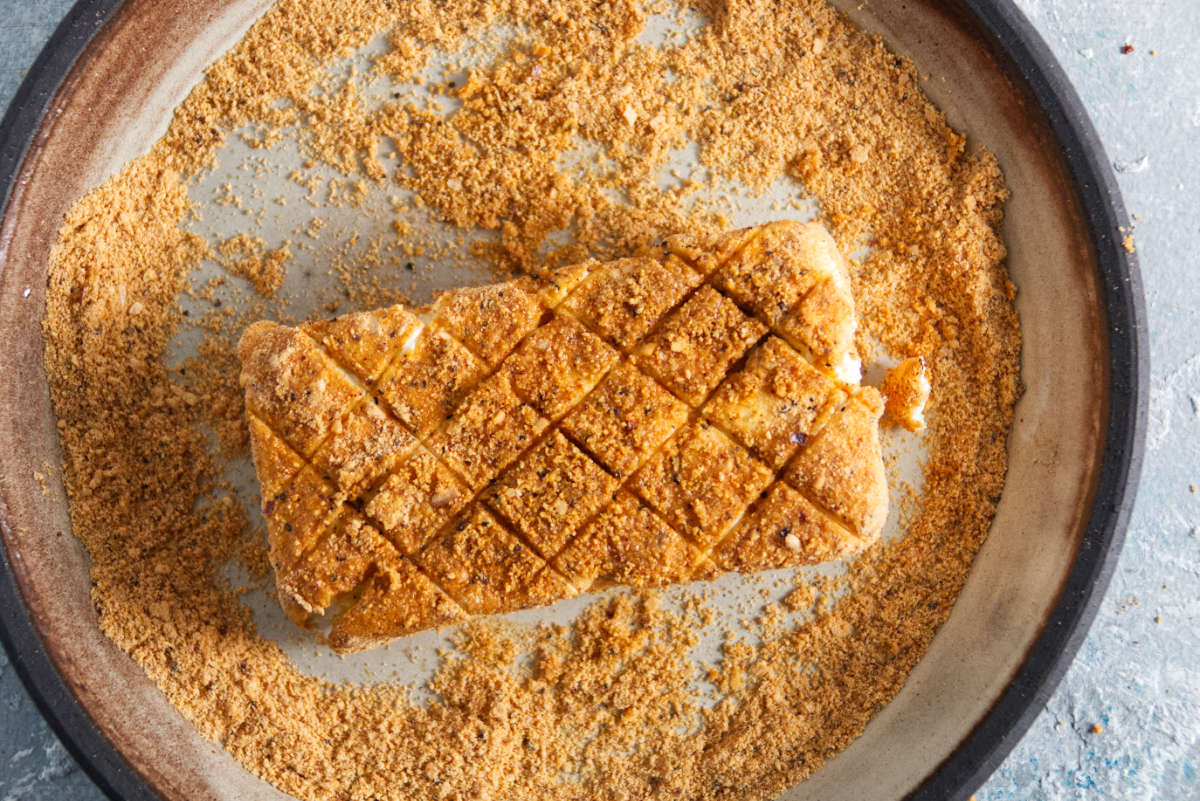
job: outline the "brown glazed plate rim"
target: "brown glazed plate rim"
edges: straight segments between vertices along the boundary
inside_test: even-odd
[[[1085,232],[1094,250],[1101,309],[1105,317],[1110,381],[1103,452],[1088,521],[1068,576],[1043,629],[1004,692],[966,738],[907,796],[910,801],[966,800],[1011,751],[1049,699],[1080,646],[1104,596],[1122,546],[1143,461],[1149,385],[1148,343],[1142,283],[1135,257],[1123,248],[1121,231],[1128,228],[1127,215],[1101,143],[1065,73],[1035,29],[1010,0],[946,0],[938,6],[983,41],[1009,79],[1031,99],[1061,149],[1062,160],[1083,213]],[[110,798],[134,801],[162,799],[97,726],[55,666],[23,596],[6,549],[0,547],[0,639],[16,671],[48,723],[77,762]],[[9,202],[54,97],[91,41],[119,9],[124,0],[79,0],[60,24],[29,71],[0,124],[0,220],[7,214]],[[9,535],[5,500],[0,497],[0,534]]]

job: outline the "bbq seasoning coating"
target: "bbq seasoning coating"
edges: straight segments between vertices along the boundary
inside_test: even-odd
[[[248,327],[239,346],[251,435],[280,599],[292,620],[308,628],[335,605],[326,640],[338,651],[358,650],[444,623],[560,601],[590,588],[622,584],[644,589],[740,570],[792,567],[850,555],[877,541],[886,515],[887,495],[877,425],[882,408],[875,390],[840,382],[833,365],[851,351],[857,326],[845,263],[828,233],[817,223],[778,222],[718,237],[705,252],[669,239],[663,252],[588,267],[588,276],[563,298],[543,291],[563,284],[554,275],[443,293],[428,311],[409,314],[398,306],[295,329],[264,321]],[[462,373],[441,358],[412,369],[426,352],[471,351],[487,370]],[[386,376],[414,371],[425,377],[393,405]],[[794,340],[825,343],[824,349],[800,351],[768,330],[785,319]],[[445,418],[431,428],[413,408],[438,408]],[[834,301],[809,305],[808,317],[795,310],[817,291]]]

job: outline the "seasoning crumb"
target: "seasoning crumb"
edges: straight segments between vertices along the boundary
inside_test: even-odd
[[[925,412],[932,388],[927,372],[924,356],[908,357],[887,372],[881,390],[885,398],[885,407],[888,417],[897,424],[912,432],[922,431],[926,426]]]

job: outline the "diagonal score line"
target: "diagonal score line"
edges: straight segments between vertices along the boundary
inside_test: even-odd
[[[398,546],[387,536],[374,520],[348,501],[342,501],[338,503],[341,509],[325,523],[325,530],[314,545],[305,552],[305,557],[316,551],[322,545],[335,535],[334,527],[345,518],[353,516],[360,518],[364,524],[372,525],[378,530],[381,541],[398,557],[398,561],[408,564],[426,579],[467,617],[470,615],[453,596],[422,568],[400,550]],[[379,567],[377,562],[373,560],[353,586],[346,594],[353,595],[360,592],[376,575]],[[335,625],[341,617],[351,611],[352,605],[334,617],[330,625]]]
[[[462,474],[438,455],[436,449],[430,447],[427,439],[410,429],[399,420],[394,411],[385,399],[381,406],[383,412],[391,419],[411,434],[430,456],[466,486],[471,486],[472,482],[467,481]],[[321,342],[304,331],[308,338],[316,343],[321,352],[344,372],[354,379],[357,386],[366,393],[367,397],[373,397],[364,379],[350,366],[346,365]],[[554,572],[569,586],[573,586],[569,580],[546,559],[540,550],[534,546],[518,529],[517,531],[508,531],[513,537],[545,562],[547,566]],[[531,444],[519,453],[513,460],[514,464],[522,458],[530,451],[542,442],[555,430],[555,420],[550,424],[542,435],[532,438]],[[450,526],[457,522],[458,516],[452,518],[423,539],[427,542],[440,535]],[[392,542],[391,535],[381,521],[367,514],[364,508],[359,510],[362,515],[373,522],[383,532],[388,540]],[[545,324],[541,324],[530,330],[511,348],[508,355],[516,351],[531,336]],[[470,353],[474,353],[447,329],[439,324],[437,329]],[[401,462],[383,474],[371,487],[377,488],[399,469]],[[460,398],[454,409],[449,413],[448,418],[452,418],[470,393],[469,389],[462,393]],[[482,503],[483,490],[475,491],[465,508],[477,503]],[[488,378],[496,374],[498,368],[489,372],[482,378],[473,384],[472,389],[478,386]],[[386,373],[402,354],[396,354],[380,374]],[[328,442],[328,435],[313,453],[317,452]],[[558,305],[543,304],[547,306],[548,313],[554,313],[554,307]],[[448,423],[442,423],[437,430],[442,431]],[[354,407],[363,402],[361,397]],[[575,408],[571,407],[560,418]],[[441,585],[434,581],[439,588],[445,590]],[[369,487],[364,495],[371,493]],[[363,498],[358,498],[355,502],[361,502]],[[348,419],[349,412],[342,419]],[[522,403],[527,402],[522,398]]]
[[[747,349],[743,355],[726,370],[726,378],[742,368],[752,352],[769,336],[775,335],[800,358],[829,380],[829,374],[797,348],[773,325],[752,310],[748,310],[715,283],[715,276],[726,265],[764,235],[761,230],[744,241],[716,267],[706,275],[701,273],[702,283],[687,292],[676,305],[662,315],[659,320],[643,338],[626,350],[627,355],[633,353],[641,344],[654,336],[668,318],[704,286],[708,286],[735,305],[739,310],[766,325],[767,332]],[[680,397],[690,408],[688,418],[635,466],[621,482],[616,491],[626,490],[637,472],[666,446],[680,430],[698,420],[709,423],[739,447],[743,447],[739,437],[733,435],[725,426],[703,414],[704,406],[723,384],[724,380],[695,405]],[[816,440],[836,415],[826,415],[818,419],[819,423],[806,444],[800,447],[780,470],[772,471],[774,482],[783,481],[799,493],[840,530],[859,538],[856,529],[835,515],[822,504],[809,497],[810,493],[781,478],[787,466],[812,442]],[[674,532],[693,544],[703,557],[710,557],[711,553],[737,531],[742,521],[757,508],[760,502],[761,498],[751,502],[721,537],[705,548],[686,533],[669,524],[651,505],[647,507]],[[555,559],[605,510],[604,506],[576,529],[576,534],[555,555]],[[791,308],[798,306],[814,291],[833,278],[827,275],[797,299]],[[637,363],[631,359],[633,366],[674,397],[679,397],[655,376],[647,375]],[[563,431],[565,436],[598,462],[593,451]],[[683,263],[699,273],[693,261],[678,253],[671,253]],[[828,410],[834,401],[832,391],[825,396],[822,411]],[[650,502],[635,492],[635,496],[646,503]],[[856,402],[856,393],[851,392],[851,400]],[[844,386],[843,382],[835,379],[835,385]],[[583,320],[578,321],[589,328]]]
[[[787,467],[798,460],[804,452],[813,446],[829,428],[833,421],[850,412],[850,406],[862,406],[862,402],[857,395],[853,395],[846,401],[846,408],[840,412],[828,415],[822,427],[815,432],[803,449],[798,450],[789,460],[782,470],[780,480],[802,495],[812,504],[841,526],[861,539],[862,535],[857,526],[831,510],[825,504],[810,496],[810,490],[786,479]]]
[[[674,305],[662,313],[654,325],[639,341],[628,347],[621,349],[627,357],[663,327],[672,314],[685,304],[704,286],[708,286],[745,313],[746,309],[714,283],[713,278],[720,269],[743,250],[762,236],[760,232],[739,245],[726,259],[706,276],[700,273],[701,282],[683,294]],[[661,451],[681,429],[702,418],[702,407],[719,388],[719,384],[697,404],[692,404],[681,398],[689,407],[688,418],[675,429],[655,448],[649,452],[622,478],[614,477],[620,482],[613,495],[622,490],[628,490],[628,486],[639,469]],[[547,430],[535,440],[533,444],[518,456],[514,463],[519,462],[524,455],[541,444],[557,431],[587,454],[600,469],[611,475],[598,460],[592,450],[560,428],[561,420],[586,401],[616,365],[615,363],[577,402],[555,420]],[[648,507],[655,516],[686,541],[691,542],[703,559],[709,557],[715,547],[735,531],[745,516],[757,503],[757,498],[742,513],[722,536],[707,548],[702,547],[695,539],[670,524],[652,507]],[[543,557],[553,570],[562,576],[554,562],[582,533],[592,523],[607,510],[609,504],[605,504],[578,525],[573,536],[554,554],[549,556],[540,549],[534,547],[534,552]],[[746,349],[745,353],[726,371],[726,375],[737,372],[744,364],[750,353],[768,336],[777,332],[774,326],[767,325],[768,332]],[[565,309],[554,309],[555,313],[573,321],[605,340],[602,332],[588,322]],[[779,338],[806,363],[828,378],[827,374],[784,338]],[[516,530],[517,538],[527,542],[517,526],[501,510],[492,511],[511,528]],[[713,424],[715,428],[732,441],[736,446],[741,447],[739,440],[721,425]],[[647,375],[656,385],[673,396],[678,396],[666,387],[656,377]],[[693,262],[673,253],[683,264],[699,274]],[[560,303],[564,303],[570,297],[585,290],[581,285],[572,290]],[[826,417],[813,433],[814,439],[831,417]],[[646,372],[630,358],[630,364],[645,376]],[[833,400],[829,393],[825,398],[824,410]],[[826,281],[831,279],[827,276],[809,291],[810,293]],[[749,313],[751,317],[765,323],[757,314]],[[774,481],[781,480],[779,472],[774,472]],[[795,302],[800,303],[810,294],[806,293]],[[821,511],[822,505],[814,503],[814,507]],[[704,422],[714,423],[704,418]],[[845,525],[838,525],[843,530]],[[698,558],[696,565],[701,564]],[[634,497],[640,497],[636,492]]]
[[[780,328],[754,310],[746,307],[715,283],[715,276],[727,265],[743,252],[746,248],[762,239],[766,234],[768,223],[757,227],[751,235],[728,255],[723,261],[707,273],[702,272],[693,259],[675,249],[667,251],[702,275],[703,281],[750,316],[756,318],[797,352],[797,354],[817,370],[828,377],[832,377],[837,383],[842,384],[835,374],[815,362],[798,347],[790,339]],[[797,308],[817,290],[832,279],[833,273],[828,273],[805,292],[789,307],[787,311]],[[665,240],[663,246],[668,246]]]
[[[556,417],[550,420],[550,424],[542,434],[532,438],[530,444],[515,456],[510,465],[516,465],[532,451],[541,445],[557,431],[561,431],[560,422],[564,419],[587,400],[608,375],[622,360],[618,359],[608,370],[604,371],[590,389],[586,392],[573,404]],[[553,555],[549,555],[533,544],[508,517],[498,510],[492,510],[495,515],[506,524],[505,528],[507,532],[524,545],[545,562],[546,566],[563,580],[566,584],[578,590],[574,583],[553,564],[553,560],[561,553],[561,549]],[[574,322],[579,325],[585,330],[591,332],[603,341],[607,341],[605,337],[598,331],[581,319],[563,309],[557,308],[578,292],[583,292],[583,285],[587,280],[586,276],[556,304],[545,304],[549,312],[562,318]],[[643,338],[634,347],[644,341],[646,337],[651,336],[663,325],[665,321],[674,311],[685,303],[704,283],[702,279],[698,284],[683,295],[674,305],[664,312]],[[434,449],[429,447],[425,439],[414,433],[418,440],[434,458],[440,464],[462,481],[465,485],[470,486],[471,482],[466,481],[460,473],[439,457]],[[458,516],[455,517],[443,524],[423,540],[427,542],[439,536],[451,526],[457,522]],[[497,479],[493,479],[481,490],[474,493],[470,501],[465,506],[483,502],[482,498],[487,488]],[[525,334],[509,352],[509,355],[516,352],[526,340],[542,327],[543,323]],[[576,530],[576,534],[605,510],[609,504],[606,504],[584,521]],[[443,327],[441,329],[444,333],[458,344],[463,344],[449,331]],[[461,406],[462,402],[469,393],[465,393],[459,403],[449,415],[451,419]],[[695,272],[694,267],[682,260],[687,267]],[[389,406],[385,411],[394,417]],[[487,376],[495,375],[496,370],[492,370]],[[378,524],[380,522],[369,516],[367,517]],[[394,359],[384,371],[389,370]],[[447,423],[443,423],[439,428],[440,431]],[[336,357],[330,354],[330,358],[336,361]],[[628,357],[628,351],[621,355]],[[521,402],[528,402],[524,397]],[[663,442],[669,441],[670,435]],[[654,450],[647,457],[658,451]],[[676,431],[671,431],[672,437]],[[603,470],[603,465],[597,465]],[[386,532],[386,527],[380,529]],[[657,385],[662,385],[655,380]],[[487,379],[481,379],[479,383]],[[385,401],[384,407],[388,406]]]
[[[396,544],[379,521],[368,515],[361,506],[365,494],[391,476],[400,464],[396,464],[391,470],[385,471],[357,497],[344,497],[337,502],[340,506],[357,514],[374,525],[387,543],[440,591],[458,606],[462,606],[443,586],[405,554]],[[353,369],[335,357],[325,345],[302,327],[297,327],[298,331],[317,347],[318,351],[353,382],[361,394],[347,409],[339,419],[342,424],[364,403],[374,399],[363,378]],[[334,515],[324,521],[325,530],[298,558],[297,562],[309,556],[332,535],[332,523],[338,516]],[[267,429],[285,445],[300,457],[302,463],[316,471],[315,464],[292,446],[268,424]],[[334,435],[336,428],[332,427],[313,451],[313,458],[320,453]],[[408,431],[407,427],[391,413],[390,408],[382,408],[383,412],[404,430]],[[369,577],[364,576],[354,588],[358,590]],[[336,486],[329,484],[335,491],[333,496],[344,495]],[[409,431],[419,444],[425,445],[424,441]],[[290,488],[294,486],[294,475],[285,487]],[[434,453],[426,446],[427,452]]]
[[[560,422],[587,401],[609,374],[623,360],[619,358],[613,365],[602,373],[595,383],[570,406],[555,418],[550,419],[550,423],[544,432],[537,436],[532,438],[530,444],[516,455],[506,470],[510,467],[519,463],[531,452],[544,443],[556,432],[561,432],[570,441],[575,442],[561,429]],[[546,563],[546,566],[562,579],[565,583],[578,591],[573,582],[554,565],[553,560],[562,553],[562,549],[551,555],[536,547],[512,521],[503,512],[493,509],[493,513],[506,524],[506,530]],[[608,341],[601,332],[564,308],[559,308],[575,295],[584,291],[584,286],[591,274],[583,278],[576,286],[555,304],[546,304],[550,313],[564,319],[575,323],[596,336],[602,341]],[[672,306],[661,314],[659,318],[647,333],[633,347],[637,346],[647,338],[657,332],[674,311],[686,303],[699,288],[704,285],[703,276],[699,275],[702,280],[696,286],[689,290]],[[487,487],[491,485],[505,473],[503,472],[486,485],[484,489],[475,493],[468,505],[475,503],[483,503],[482,498],[486,491]],[[582,522],[576,529],[576,535],[608,507],[607,503]],[[546,323],[544,323],[526,334],[509,352],[510,356],[518,350],[522,344]],[[428,448],[424,440],[419,441],[433,454],[435,458],[461,480],[462,476],[455,470],[438,457],[432,448]],[[425,542],[439,535],[455,522],[457,517],[439,527],[433,534],[426,538]],[[632,349],[622,349],[618,346],[617,351],[628,359]],[[681,259],[685,266],[698,273],[692,265]],[[443,329],[448,336],[458,342],[457,338],[451,333]],[[664,445],[676,432],[672,431],[670,436],[664,439]],[[593,458],[602,471],[609,472]],[[619,485],[618,490],[625,485],[627,479]],[[457,412],[458,406],[451,413],[451,417]],[[658,450],[657,447],[647,458]],[[526,398],[522,398],[522,402],[528,402]],[[489,375],[494,375],[496,371],[492,371]],[[656,385],[661,386],[656,378]],[[464,480],[464,485],[471,483]],[[572,537],[567,544],[575,539]],[[590,451],[584,451],[590,456]]]
[[[403,458],[389,470],[383,471],[379,477],[358,497],[354,498],[352,503],[342,502],[378,529],[385,541],[434,586],[462,609],[462,604],[437,579],[407,554],[402,551],[394,540],[387,527],[378,519],[366,512],[364,499],[373,489],[377,489],[398,470],[403,462]],[[443,467],[462,482],[463,478],[449,465],[445,463],[427,443],[417,433],[413,432],[398,419],[389,404],[380,404],[382,412],[403,429],[409,432],[421,447],[427,452]],[[309,337],[327,357],[352,378],[356,379],[356,383],[365,394],[364,398],[360,398],[357,403],[353,405],[352,410],[356,408],[368,398],[373,398],[363,379],[357,372],[341,363],[329,350],[323,343],[317,340],[305,331],[305,335]],[[457,521],[455,516],[447,523],[435,530],[434,535],[425,538],[426,542],[442,532],[448,526]],[[318,452],[328,441],[328,436],[314,453]],[[442,330],[456,342],[459,341],[443,328]],[[349,411],[341,420],[349,419]],[[477,493],[470,502],[475,502],[478,497]]]
[[[701,556],[692,566],[696,568],[712,549],[703,549],[693,538],[669,522],[641,495],[631,490],[628,486],[644,465],[648,463],[668,445],[680,431],[700,418],[703,406],[723,382],[719,382],[698,404],[693,405],[670,390],[655,376],[647,373],[631,356],[639,346],[656,335],[665,325],[668,319],[688,302],[700,289],[709,284],[704,275],[698,271],[692,262],[673,253],[686,266],[698,274],[702,279],[699,284],[686,292],[672,307],[665,311],[643,337],[624,351],[630,365],[666,393],[681,400],[689,409],[687,418],[675,428],[654,448],[649,451],[622,477],[613,476],[620,482],[614,491],[613,496],[624,490],[629,492],[649,509],[654,516],[675,534],[693,545]],[[552,558],[556,559],[609,507],[607,503],[577,526],[574,534],[558,551]],[[732,374],[742,365],[757,345],[770,334],[768,333],[746,349],[742,356],[729,367],[725,375]],[[563,435],[582,450],[603,470],[608,472],[592,450],[583,443],[578,441],[564,430]],[[741,253],[743,249],[759,237],[760,233],[750,237],[731,253],[713,272]],[[589,330],[594,330],[584,321],[576,318],[564,310],[562,313],[574,319]],[[735,529],[740,517],[729,530]],[[600,337],[600,331],[593,331]],[[735,445],[740,446],[734,439]]]
[[[349,514],[356,515],[373,525],[379,531],[382,540],[402,558],[426,578],[435,587],[461,609],[461,605],[431,576],[412,560],[396,545],[383,526],[360,507],[361,499],[350,499],[343,497],[336,501],[338,509],[321,521],[321,532],[301,553],[294,562],[298,564],[310,556],[335,535],[333,529],[340,520]],[[270,426],[265,425],[270,434],[297,456],[302,466],[288,479],[282,491],[287,492],[294,487],[296,477],[307,467],[317,472],[314,464],[295,449]],[[368,569],[349,592],[354,593],[361,589],[372,577]],[[320,480],[333,490],[331,497],[337,497],[343,493],[319,475]],[[385,471],[380,480],[372,485],[376,487],[391,474]],[[268,529],[276,528],[276,524],[268,518]],[[265,423],[261,416],[253,412],[249,412],[261,421]],[[314,452],[319,452],[320,446]]]

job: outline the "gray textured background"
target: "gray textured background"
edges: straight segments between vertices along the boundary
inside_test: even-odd
[[[1136,243],[1147,290],[1152,361],[1151,418],[1144,476],[1125,550],[1105,602],[1075,664],[1024,740],[977,795],[978,801],[1097,799],[1200,799],[1200,638],[1195,621],[1200,608],[1200,388],[1200,267],[1195,264],[1200,250],[1200,155],[1200,50],[1193,41],[1200,28],[1200,6],[1193,0],[1017,0],[1063,64],[1097,126],[1136,224]],[[0,652],[0,801],[103,798],[44,724],[6,660]],[[70,0],[4,0],[0,14],[0,107],[6,106],[36,55],[70,5]]]

